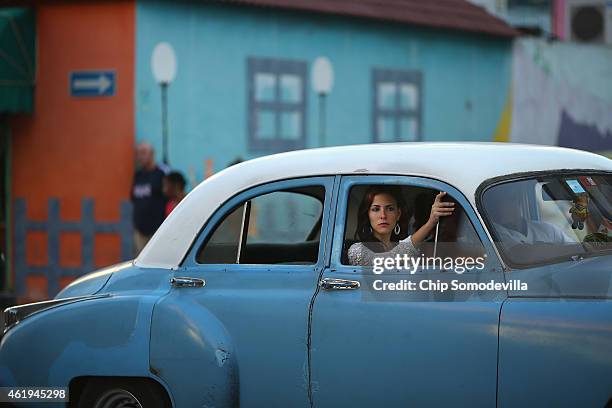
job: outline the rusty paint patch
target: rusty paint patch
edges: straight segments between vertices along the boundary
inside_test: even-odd
[[[215,353],[215,355],[217,362],[218,367],[222,367],[229,358],[229,353],[226,351],[222,349],[217,349]]]

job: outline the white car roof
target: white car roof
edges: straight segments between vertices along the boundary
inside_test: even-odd
[[[212,176],[201,183],[187,195],[164,222],[135,261],[136,266],[148,267],[177,268],[206,221],[223,203],[241,191],[261,184],[284,179],[322,175],[381,174],[411,175],[438,179],[455,187],[464,194],[475,208],[475,191],[483,181],[491,178],[516,173],[565,169],[578,170],[603,170],[612,171],[612,160],[602,156],[582,151],[557,147],[502,143],[393,143],[346,146],[295,151],[262,157],[232,166]]]

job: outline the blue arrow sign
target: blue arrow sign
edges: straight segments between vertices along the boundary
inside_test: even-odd
[[[70,92],[71,96],[78,97],[113,96],[115,93],[115,71],[76,71],[70,73]]]

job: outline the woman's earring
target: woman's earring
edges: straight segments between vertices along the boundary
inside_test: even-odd
[[[401,231],[401,227],[400,227],[399,223],[397,223],[394,229],[394,233],[397,235],[399,235]]]
[[[372,227],[371,226],[369,227],[370,233],[373,233]]]

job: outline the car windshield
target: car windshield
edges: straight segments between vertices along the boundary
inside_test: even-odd
[[[612,174],[576,174],[574,175],[555,175],[536,177],[501,183],[488,188],[483,194],[482,201],[487,224],[505,260],[512,266],[518,267],[539,264],[543,264],[604,254],[612,249]]]

